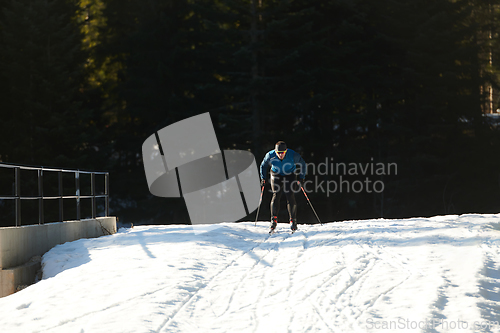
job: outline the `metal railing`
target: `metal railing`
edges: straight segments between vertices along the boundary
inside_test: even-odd
[[[15,174],[14,189],[14,196],[0,196],[0,200],[15,200],[15,215],[16,227],[21,225],[21,204],[22,200],[38,200],[39,206],[39,211],[38,216],[39,224],[44,224],[44,200],[59,200],[59,222],[63,222],[64,218],[63,199],[76,199],[76,219],[81,221],[81,199],[91,199],[92,213],[92,218],[96,218],[97,212],[96,198],[105,198],[105,216],[109,216],[109,172],[102,172],[62,169],[17,165],[0,163],[0,167],[14,169]],[[37,171],[38,187],[38,196],[21,196],[21,170],[31,170]],[[44,172],[58,172],[58,196],[44,196],[43,180]],[[73,173],[76,187],[75,195],[63,195],[63,173]],[[90,185],[90,195],[80,195],[80,174],[91,174]],[[96,188],[95,181],[96,175],[104,175],[104,194],[100,195],[96,195]]]

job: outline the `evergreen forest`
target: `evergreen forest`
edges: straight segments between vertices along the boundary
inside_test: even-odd
[[[472,213],[498,213],[500,209],[500,129],[496,110],[500,108],[500,5],[494,0],[87,0],[0,0],[0,159],[1,163],[110,171],[111,215],[117,216],[122,223],[149,224],[189,223],[189,216],[182,198],[158,198],[149,193],[142,160],[142,143],[157,130],[189,117],[209,111],[221,149],[250,150],[259,163],[280,139],[318,169],[307,174],[309,198],[323,222],[373,218],[395,218]],[[317,222],[301,191],[297,195],[299,224]],[[12,195],[12,171],[1,170],[1,195]],[[12,225],[12,205],[1,199],[2,225]],[[268,220],[270,193],[265,192],[259,220]],[[36,191],[36,181],[25,175],[25,192]],[[280,220],[286,221],[285,202]],[[338,188],[325,194],[328,184]],[[254,221],[255,212],[242,220]],[[328,172],[318,172],[322,162]],[[31,223],[27,212],[25,223]]]

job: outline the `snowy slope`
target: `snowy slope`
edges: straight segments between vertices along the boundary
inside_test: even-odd
[[[272,236],[267,233],[268,223],[262,222],[255,227],[252,223],[226,224],[205,233],[199,233],[200,229],[212,229],[206,226],[195,226],[198,232],[194,233],[191,226],[146,226],[120,230],[117,234],[96,239],[85,239],[57,246],[43,257],[44,280],[13,295],[0,299],[0,332],[288,332],[498,332],[500,316],[500,215],[463,215],[413,219],[352,221],[310,226],[300,224],[298,233],[289,236],[288,225],[279,224],[280,232]]]

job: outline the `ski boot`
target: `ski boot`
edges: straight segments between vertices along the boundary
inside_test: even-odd
[[[290,219],[290,227],[293,232],[295,232],[297,229],[297,225],[296,220]]]
[[[270,229],[271,232],[275,230],[277,225],[277,216],[272,216],[271,222]]]

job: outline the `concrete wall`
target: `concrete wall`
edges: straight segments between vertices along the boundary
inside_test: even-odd
[[[54,223],[49,223],[42,225],[36,225],[16,227],[10,227],[0,228],[0,297],[6,296],[14,292],[20,284],[29,284],[34,282],[35,276],[33,273],[34,267],[40,267],[34,264],[28,262],[34,257],[41,256],[53,247],[59,244],[84,238],[94,238],[104,235],[116,233],[116,217],[101,217],[101,218]],[[31,282],[27,281],[32,278]]]
[[[4,269],[0,271],[0,297],[8,296],[34,283],[37,273],[41,271],[41,261],[39,258],[37,261],[35,256],[34,260],[27,263],[23,265],[8,269]]]

